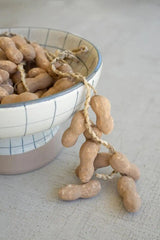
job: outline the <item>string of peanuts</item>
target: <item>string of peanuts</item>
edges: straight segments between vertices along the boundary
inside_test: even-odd
[[[100,168],[110,166],[113,168],[112,174],[108,175],[96,173],[96,177],[105,180],[112,179],[119,172],[121,176],[118,181],[117,188],[120,195],[123,199],[123,203],[126,209],[130,212],[134,212],[138,211],[141,205],[141,200],[136,190],[135,181],[139,179],[140,175],[139,169],[133,164],[129,162],[125,155],[116,151],[112,145],[101,139],[102,133],[107,134],[111,132],[113,128],[113,120],[110,114],[110,103],[108,99],[103,96],[97,95],[96,91],[93,86],[89,84],[85,77],[82,74],[73,72],[71,66],[67,63],[66,59],[69,59],[78,62],[77,54],[87,53],[88,49],[85,45],[77,49],[60,51],[58,50],[54,53],[49,52],[36,43],[32,43],[20,36],[12,34],[4,36],[0,36],[0,46],[10,60],[9,63],[11,68],[6,76],[3,76],[3,81],[11,74],[16,73],[11,77],[15,81],[13,86],[18,88],[16,92],[20,95],[11,94],[11,95],[2,96],[1,104],[13,102],[37,99],[37,90],[43,90],[40,97],[45,97],[72,86],[76,83],[81,82],[83,83],[86,89],[86,97],[83,110],[76,112],[73,117],[70,127],[63,133],[62,140],[62,144],[66,147],[70,147],[74,145],[81,134],[85,136],[86,140],[82,145],[79,152],[80,160],[80,165],[76,168],[75,173],[82,183],[81,185],[70,184],[60,189],[58,194],[60,199],[69,201],[79,198],[89,198],[97,195],[101,189],[101,183],[97,180],[92,180],[95,171]],[[36,73],[30,68],[25,77],[25,70],[29,61],[35,61],[36,65],[40,69],[36,69]],[[96,115],[96,126],[90,119],[88,110],[90,106]],[[106,152],[99,152],[101,143],[110,151]],[[69,69],[66,71],[62,71],[64,65]],[[95,93],[91,98],[91,89]],[[9,46],[12,51],[8,51],[8,46]],[[67,85],[63,89],[65,82]],[[0,75],[4,74],[2,70]]]
[[[92,144],[94,145],[94,142],[104,145],[109,151],[105,156],[109,157],[107,164],[112,166],[113,170],[109,175],[104,174],[96,173],[96,177],[105,180],[109,180],[113,178],[115,174],[120,173],[121,177],[118,182],[117,189],[121,197],[122,195],[124,205],[127,211],[132,212],[138,211],[141,205],[141,200],[137,192],[134,180],[137,180],[139,177],[139,170],[134,164],[130,164],[128,160],[123,154],[116,152],[113,146],[106,141],[102,140],[94,130],[92,123],[90,119],[88,110],[89,110],[91,98],[91,88],[93,91],[95,96],[98,96],[93,86],[89,84],[85,77],[79,73],[65,73],[58,70],[55,66],[56,61],[62,61],[68,57],[72,58],[73,54],[71,51],[66,50],[55,57],[51,61],[51,67],[53,72],[61,77],[71,77],[77,80],[77,82],[81,82],[85,85],[86,91],[86,96],[83,110],[81,113],[83,114],[85,128],[90,136],[89,140],[94,141]],[[70,184],[64,187],[59,190],[59,198],[66,201],[73,200],[80,198],[89,198],[94,196],[98,194],[101,188],[99,181],[80,177],[80,169],[85,171],[86,167],[81,169],[81,164],[76,170],[76,174],[81,180],[84,184],[80,185]],[[62,142],[65,147],[65,137],[68,142],[67,135],[68,131],[72,132],[72,126],[65,131],[62,138]],[[80,150],[80,158],[82,161],[83,151],[88,141],[89,145],[91,143],[87,140],[82,146]],[[100,153],[94,160],[98,162],[98,156],[101,161],[102,159]],[[73,118],[71,124],[74,125],[74,117]],[[75,141],[70,145],[74,145]],[[98,151],[98,147],[96,153],[96,155]],[[75,118],[77,117],[75,113]],[[86,138],[88,137],[84,134]],[[80,112],[77,113],[78,115]]]

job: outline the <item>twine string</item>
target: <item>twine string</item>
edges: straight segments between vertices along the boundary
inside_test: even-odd
[[[19,64],[18,63],[17,69],[20,73],[21,77],[21,81],[26,91],[29,92],[29,89],[26,83],[26,77],[24,69],[24,64],[26,63],[23,62]]]
[[[114,169],[109,175],[96,173],[95,175],[98,179],[102,179],[106,181],[106,180],[110,180],[114,178],[117,174],[118,172],[117,173]]]
[[[76,55],[77,55],[88,52],[88,47],[84,45],[83,45],[78,48],[72,50],[71,52]]]

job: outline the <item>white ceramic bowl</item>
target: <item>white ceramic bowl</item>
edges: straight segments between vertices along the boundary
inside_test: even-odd
[[[41,147],[52,139],[56,133],[58,126],[65,122],[81,107],[84,102],[86,93],[84,85],[81,83],[78,84],[64,91],[51,96],[31,101],[13,104],[0,105],[0,155],[13,155],[23,153]],[[86,76],[89,83],[95,87],[96,87],[100,76],[102,65],[101,55],[95,46],[90,42],[85,39],[68,32],[48,28],[26,27],[18,27],[14,28],[1,28],[0,33],[7,32],[11,32],[25,36],[29,40],[38,42],[42,46],[50,50],[61,49],[72,49],[80,47],[82,45],[86,45],[89,50],[86,54],[79,58],[79,65],[71,61],[71,65],[76,72],[79,72]]]

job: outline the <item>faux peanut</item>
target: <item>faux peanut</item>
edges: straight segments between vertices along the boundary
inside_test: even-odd
[[[7,82],[5,82],[1,84],[0,87],[4,88],[8,93],[9,94],[13,94],[14,90],[13,86]]]
[[[85,184],[79,185],[70,184],[60,189],[58,193],[59,198],[66,201],[70,201],[75,200],[79,198],[90,198],[95,196],[99,193],[101,189],[101,185],[99,181],[95,180],[91,180],[91,181]]]
[[[99,150],[100,145],[92,141],[88,140],[87,141],[83,143],[80,149],[79,155],[80,159],[79,173],[78,174],[81,181],[81,182],[85,183],[89,181],[92,177],[94,172],[94,161],[96,157]]]
[[[53,86],[54,87],[49,88],[48,91],[45,92],[42,96],[42,97],[46,97],[54,94],[67,89],[73,86],[75,83],[73,82],[68,78],[62,78],[58,80],[57,80]]]
[[[23,60],[23,56],[21,52],[16,48],[15,44],[12,40],[11,38],[7,37],[0,37],[0,47],[5,53],[8,59],[13,62],[17,64],[18,64]]]
[[[55,62],[54,65],[55,69],[63,73],[73,73],[73,70],[71,66],[67,63],[59,61]],[[56,80],[61,78],[62,76],[52,70],[52,66],[50,65],[47,71],[48,71],[49,74],[55,79],[56,79]],[[72,79],[72,77],[69,78]]]
[[[46,89],[42,89],[44,90],[39,90],[33,93],[35,94],[39,97],[38,98],[42,97],[42,95],[48,90]]]
[[[95,159],[93,164],[94,166],[94,171],[95,171],[100,168],[106,167],[110,165],[109,161],[112,155],[111,153],[101,152],[102,153],[98,153]],[[80,166],[78,166],[75,170],[75,174],[76,174],[78,178],[79,176],[79,170]]]
[[[7,84],[11,84],[9,85],[13,86],[13,82],[12,79],[9,78],[8,80],[3,83]]]
[[[39,44],[35,43],[32,43],[33,48],[34,47],[36,54],[36,62],[37,66],[47,71],[50,67],[50,63],[46,56],[44,48],[42,48]]]
[[[21,81],[21,73],[18,71],[16,71],[12,76],[12,80],[14,84],[20,83]]]
[[[0,87],[0,100],[1,102],[4,97],[9,95],[7,91],[2,87]]]
[[[6,60],[7,58],[3,50],[1,48],[0,50],[0,60]]]
[[[13,42],[14,42],[16,46],[23,55],[25,60],[29,61],[33,61],[36,55],[35,56],[35,51],[32,45],[27,43],[28,42],[24,39],[25,38],[19,35],[16,35],[11,38]]]
[[[0,69],[0,84],[8,80],[9,78],[9,73],[6,71],[2,69]]]
[[[112,155],[111,153],[103,152],[99,153],[98,153],[96,157],[94,162],[94,166],[95,170],[101,168],[106,167],[110,165],[110,162],[109,161]]]
[[[136,191],[136,186],[134,180],[131,178],[126,176],[122,176],[118,181],[117,186],[118,191],[120,195],[123,199],[123,202],[124,206],[128,212],[136,212],[140,209],[141,205],[141,201],[140,197]]]
[[[45,70],[41,68],[36,67],[38,68],[33,68],[29,70],[28,74],[27,74],[29,78],[31,78],[35,77],[41,73],[45,73]]]
[[[139,170],[135,164],[131,164],[128,160],[126,156],[121,153],[117,152],[115,153],[114,153],[110,159],[110,164],[114,170],[115,170],[123,174],[127,174],[126,175],[131,177],[135,180],[138,180],[140,176],[140,172]]]
[[[80,112],[76,112],[72,119],[70,127],[64,132],[62,138],[62,142],[63,146],[68,147],[69,147],[73,146],[76,142],[80,134],[82,134],[85,130],[85,121],[83,113],[83,111],[78,111]]]
[[[97,127],[105,134],[107,134],[111,132],[113,128],[113,120],[111,116],[110,117],[110,112],[111,106],[109,100],[103,96],[97,95],[96,95],[92,97],[91,100],[90,104],[92,109],[95,113],[97,118],[96,123]]]
[[[1,104],[9,104],[13,103],[24,102],[33,100],[38,99],[38,96],[36,94],[28,92],[23,92],[25,93],[18,94],[20,95],[14,94],[9,95],[5,97],[4,96],[1,102]]]
[[[7,71],[9,74],[12,74],[16,72],[17,70],[17,65],[14,63],[8,60],[0,60],[0,69]]]
[[[57,68],[58,70],[64,73],[73,73],[73,70],[71,66],[67,63],[64,63],[58,67]]]
[[[51,86],[52,84],[53,86],[53,80],[51,76],[49,74],[45,73],[42,73],[37,76],[33,78],[26,78],[26,84],[29,89],[29,91],[33,93],[34,92],[38,90],[44,89]],[[26,91],[24,87],[22,82],[21,81],[18,85],[17,83],[17,93],[19,94]]]

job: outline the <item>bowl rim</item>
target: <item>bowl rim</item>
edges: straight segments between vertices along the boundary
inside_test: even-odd
[[[78,37],[87,42],[91,44],[95,49],[97,53],[98,57],[98,61],[96,66],[92,72],[86,77],[86,80],[89,81],[98,71],[102,65],[102,57],[100,52],[98,48],[90,41],[79,35],[63,30],[52,28],[44,27],[26,26],[15,26],[11,27],[0,27],[0,29],[8,29],[10,32],[10,28],[11,29],[28,28],[30,32],[30,29],[44,29],[53,30],[61,32],[68,34],[71,34]],[[48,96],[46,97],[33,100],[29,101],[26,101],[18,103],[4,104],[0,104],[0,109],[3,108],[8,108],[25,106],[35,104],[42,102],[48,101],[62,96],[71,92],[75,90],[83,85],[84,84],[80,82],[73,86],[68,89],[62,91],[53,95]]]

